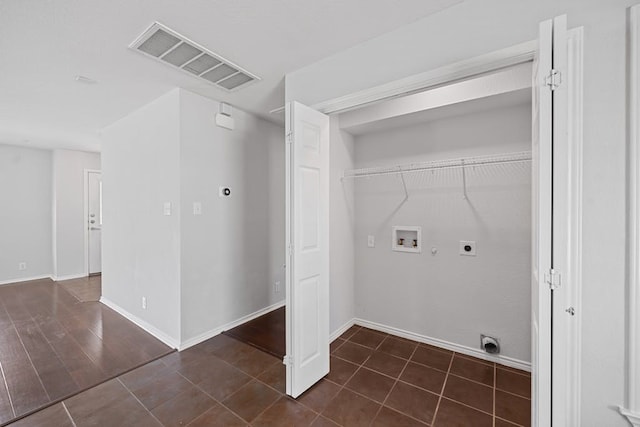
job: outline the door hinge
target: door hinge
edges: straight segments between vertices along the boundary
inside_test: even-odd
[[[561,285],[561,274],[555,270],[551,268],[549,272],[545,274],[545,282],[550,286],[548,287],[552,290],[558,289]]]
[[[293,139],[292,136],[292,132],[287,132],[286,135],[286,143],[291,144]]]
[[[283,365],[287,365],[288,366],[293,364],[293,358],[290,356],[285,355],[283,358]]]
[[[560,71],[555,69],[551,69],[548,74],[545,78],[545,82],[546,86],[548,86],[551,91],[553,91],[559,87],[562,83],[562,76]]]

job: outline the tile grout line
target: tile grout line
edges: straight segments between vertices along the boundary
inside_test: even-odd
[[[419,345],[416,345],[408,359],[406,360],[404,365],[401,371],[395,381],[393,385],[390,389],[373,419],[372,422],[373,423],[381,411],[383,407],[387,407],[385,405],[389,397],[396,386],[400,380],[400,378],[406,369],[412,358],[419,347]],[[408,416],[408,415],[398,411],[397,412]],[[383,342],[390,336],[388,335]],[[416,419],[410,416],[408,417]]]
[[[77,426],[67,407],[64,402],[63,400],[62,402],[60,402],[64,410],[72,424],[73,427],[77,427]]]
[[[435,423],[437,416],[440,404],[442,400],[444,392],[452,365],[455,358],[456,353],[454,352],[452,353],[451,358],[445,379],[443,383],[441,391],[431,423],[431,425],[435,425]]]
[[[493,423],[493,427],[495,427],[496,421],[496,397],[497,377],[497,369],[494,365],[493,386],[493,391],[492,389],[493,397],[493,411],[492,409],[493,415],[492,419]]]
[[[127,391],[142,407],[151,417],[157,421],[162,425],[163,423],[146,407],[130,389],[120,378],[121,377],[117,377],[116,379]],[[74,425],[75,427],[75,422]]]
[[[41,386],[47,397],[49,402],[53,401],[52,400],[50,395],[43,383],[40,374],[34,364],[30,354],[29,353],[14,323],[13,324],[13,329],[14,329],[29,361],[36,375]],[[30,319],[33,321],[33,318]]]
[[[12,413],[12,417],[15,418],[16,416],[15,408],[14,407],[13,400],[9,391],[8,385],[2,364],[0,361],[0,372],[2,375],[2,377],[9,401]]]

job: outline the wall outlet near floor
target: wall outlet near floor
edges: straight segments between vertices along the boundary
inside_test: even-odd
[[[274,284],[273,289],[274,293],[276,293],[280,292],[280,286],[281,282],[280,281],[276,281]]]
[[[19,271],[23,271],[27,269],[27,263],[25,262],[20,262],[18,265],[18,269]]]
[[[143,296],[141,300],[141,303],[142,309],[147,309],[147,301],[146,297]]]

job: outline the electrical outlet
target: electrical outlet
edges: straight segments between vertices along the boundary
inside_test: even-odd
[[[141,303],[142,307],[142,309],[147,309],[147,301],[146,297],[143,296],[142,299]]]
[[[278,293],[280,290],[280,286],[281,282],[280,281],[276,281],[274,284],[274,293]]]
[[[202,213],[202,206],[201,202],[193,202],[193,215],[201,215]]]
[[[27,263],[25,262],[20,262],[18,265],[18,269],[19,271],[23,271],[27,269]]]

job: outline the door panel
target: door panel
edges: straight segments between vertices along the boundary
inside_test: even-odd
[[[101,272],[101,240],[102,218],[102,208],[101,204],[102,198],[101,172],[88,172],[88,218],[88,270],[89,274],[97,274]]]
[[[297,397],[329,372],[329,135],[329,120],[327,116],[298,103],[289,103],[287,107],[287,188],[286,192],[287,214],[287,240],[290,250],[287,272],[286,298],[287,302],[286,318],[287,324],[287,394]]]

